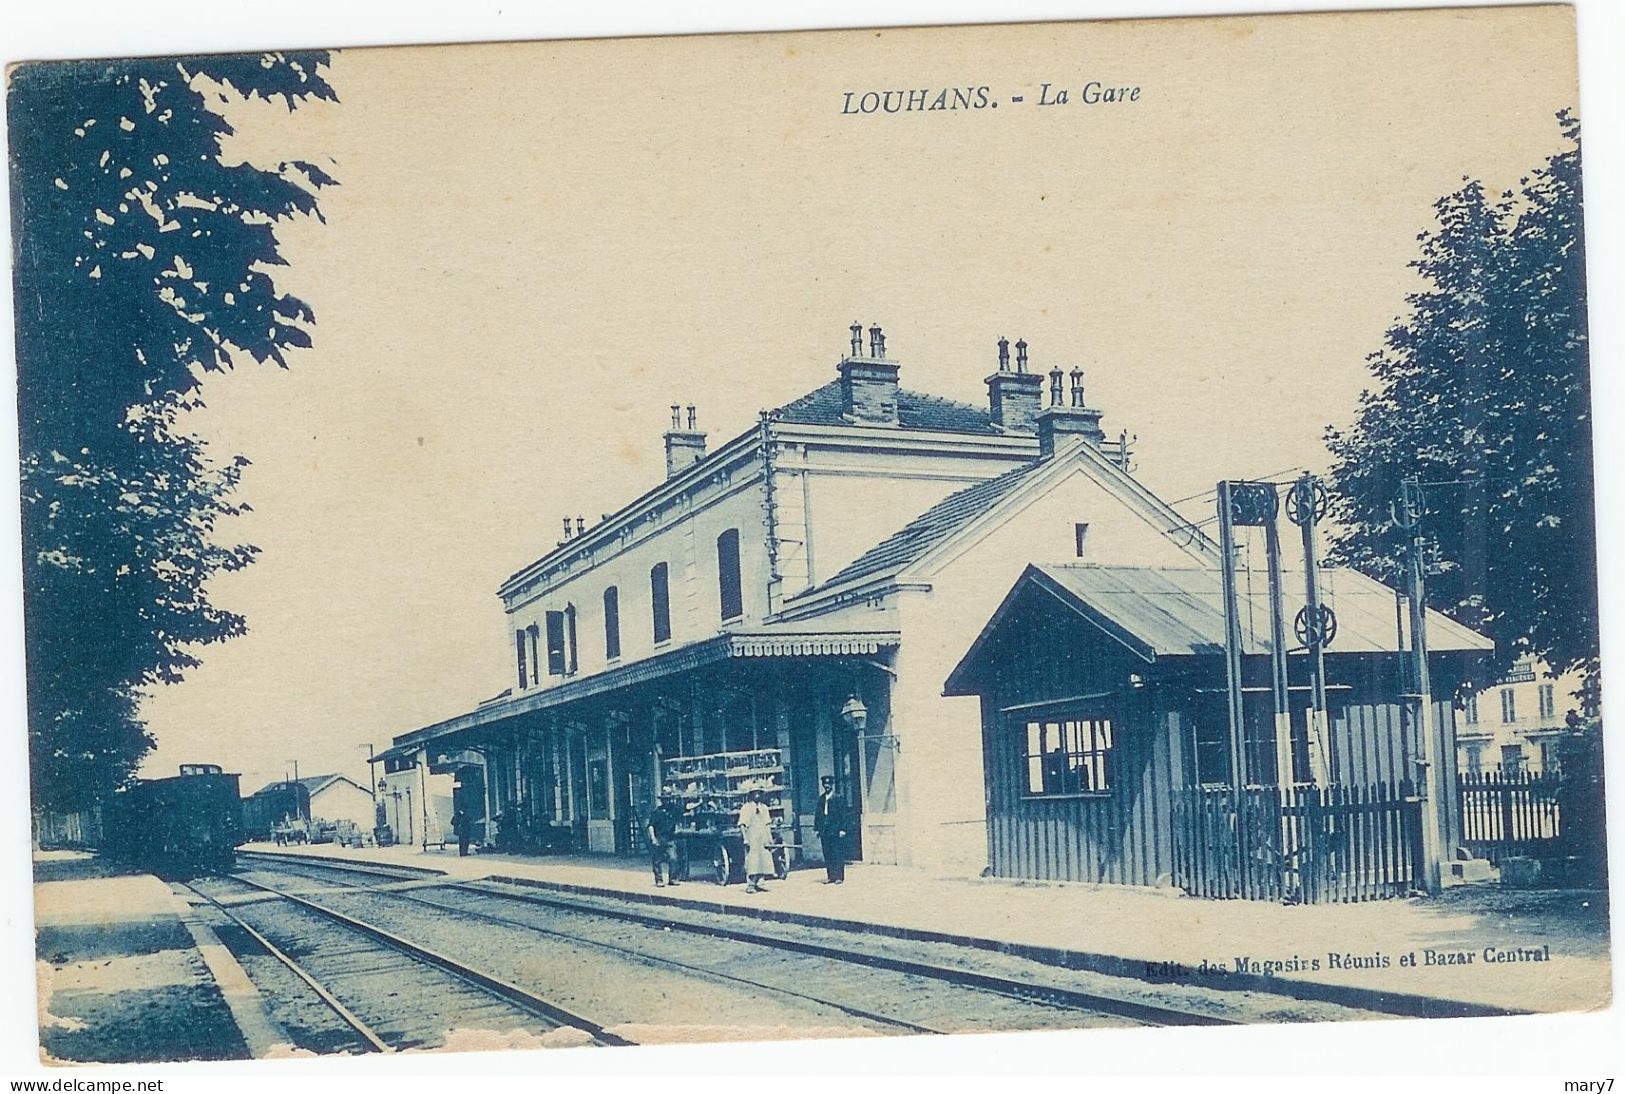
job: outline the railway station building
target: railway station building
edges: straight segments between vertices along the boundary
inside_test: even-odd
[[[664,758],[773,748],[784,757],[787,817],[804,860],[818,860],[811,820],[821,777],[831,776],[859,819],[854,858],[977,873],[989,864],[982,702],[975,694],[944,694],[944,685],[1030,563],[1211,570],[1219,557],[1216,543],[1135,480],[1127,433],[1108,439],[1101,410],[1088,404],[1082,370],[1033,366],[1025,343],[1000,341],[986,378],[987,404],[971,405],[907,389],[881,330],[856,325],[828,383],[761,416],[754,427],[712,448],[693,408],[672,407],[664,480],[594,525],[566,522],[562,540],[500,584],[508,635],[510,689],[464,714],[399,735],[381,758],[395,778],[453,775],[459,787],[479,787],[477,816],[487,841],[504,850],[630,854],[642,850],[642,826],[659,788]]]

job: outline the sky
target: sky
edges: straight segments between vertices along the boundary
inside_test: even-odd
[[[234,107],[234,156],[321,162],[343,185],[322,194],[324,220],[288,224],[279,284],[316,308],[315,348],[293,354],[289,370],[250,365],[208,380],[193,425],[219,453],[250,456],[241,494],[255,509],[223,531],[263,550],[255,565],[210,584],[215,602],[247,616],[248,635],[207,649],[186,682],[154,690],[143,709],[158,743],[146,773],[208,761],[242,772],[245,791],[290,772],[366,774],[366,746],[468,709],[507,686],[510,663],[496,585],[557,541],[561,517],[611,512],[659,479],[669,403],[695,403],[714,446],[752,425],[757,415],[833,378],[852,320],[882,324],[905,386],[982,404],[1000,335],[1029,341],[1035,369],[1081,366],[1108,430],[1137,433],[1141,481],[1169,500],[1211,489],[1214,480],[1325,466],[1324,428],[1351,420],[1372,351],[1416,284],[1407,267],[1435,200],[1470,176],[1504,189],[1560,147],[1555,111],[1575,104],[1571,15],[1541,8],[357,50],[333,56],[337,104]],[[997,110],[842,115],[846,91],[986,85]],[[1087,105],[1075,100],[1086,81],[1142,88],[1137,102]],[[1067,106],[1035,106],[1045,81],[1073,97]]]

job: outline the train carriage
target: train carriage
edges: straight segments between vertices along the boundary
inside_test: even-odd
[[[178,776],[137,781],[109,800],[106,850],[112,857],[167,878],[182,878],[227,870],[234,864],[235,848],[245,841],[238,775],[225,773],[217,764],[182,764]]]

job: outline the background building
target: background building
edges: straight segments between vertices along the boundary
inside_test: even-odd
[[[1462,707],[1458,740],[1461,772],[1474,776],[1494,773],[1540,775],[1558,773],[1563,737],[1589,714],[1575,695],[1582,682],[1577,674],[1553,675],[1545,664],[1529,656],[1515,662],[1511,671],[1497,683],[1468,697]]]

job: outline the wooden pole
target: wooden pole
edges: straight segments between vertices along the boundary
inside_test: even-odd
[[[1277,513],[1272,513],[1265,524],[1269,603],[1272,652],[1271,657],[1275,733],[1276,783],[1283,789],[1295,783],[1294,773],[1284,600],[1282,582],[1281,549]],[[1269,487],[1272,496],[1279,497],[1272,483]]]
[[[1234,568],[1235,548],[1231,482],[1223,481],[1218,484],[1218,506],[1225,633],[1225,655],[1232,784],[1239,822],[1242,793],[1247,783],[1242,682],[1242,639]]]
[[[1442,766],[1436,753],[1426,632],[1425,581],[1425,539],[1418,531],[1420,515],[1420,483],[1414,477],[1406,479],[1401,503],[1405,508],[1412,535],[1409,540],[1408,576],[1413,666],[1412,678],[1415,688],[1417,743],[1416,763],[1421,770],[1422,879],[1428,893],[1437,893],[1441,887],[1441,870],[1438,821],[1442,786]]]
[[[1330,732],[1325,681],[1324,642],[1317,637],[1310,643],[1311,709],[1307,731],[1312,774],[1319,785],[1329,785],[1336,780],[1336,755]],[[1315,479],[1307,473],[1300,478],[1298,488],[1305,518],[1301,527],[1305,576],[1305,608],[1308,619],[1317,626],[1321,616],[1318,582],[1318,564],[1314,531]]]

